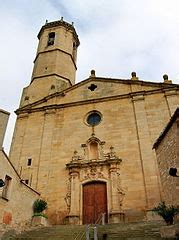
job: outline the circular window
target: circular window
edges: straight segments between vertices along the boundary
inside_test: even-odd
[[[87,116],[87,120],[86,120],[88,125],[93,126],[98,125],[100,123],[101,119],[101,114],[98,112],[92,112]]]

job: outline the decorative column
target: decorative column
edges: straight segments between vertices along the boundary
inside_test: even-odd
[[[66,198],[68,198],[69,204],[69,214],[68,216],[70,225],[71,224],[79,224],[80,212],[80,198],[79,200],[80,192],[80,185],[79,178],[80,164],[79,162],[80,158],[77,151],[74,151],[74,154],[70,163],[66,165],[69,170],[70,180],[70,192]]]
[[[74,167],[70,169],[71,185],[71,201],[70,205],[69,222],[71,224],[79,224],[79,169]]]
[[[110,149],[108,164],[109,163],[110,184],[111,192],[111,202],[110,221],[112,223],[116,223],[123,222],[124,215],[122,211],[122,202],[124,195],[124,193],[121,187],[120,181],[119,166],[120,162],[121,164],[121,159],[118,159],[115,155],[114,149],[112,146]]]

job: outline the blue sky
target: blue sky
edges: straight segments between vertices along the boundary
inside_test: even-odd
[[[0,0],[1,5],[0,12],[0,27],[1,31],[0,44],[0,78],[1,82],[0,95],[0,108],[9,111],[11,115],[6,136],[4,145],[6,150],[8,151],[11,139],[15,117],[14,110],[18,108],[19,101],[21,96],[22,88],[29,84],[38,41],[36,36],[41,27],[48,18],[48,21],[58,20],[63,16],[65,21],[74,22],[81,44],[78,51],[78,59],[77,64],[78,68],[76,80],[78,82],[88,77],[91,69],[95,69],[97,76],[120,78],[125,79],[130,78],[131,71],[136,71],[139,78],[143,80],[158,82],[163,81],[162,77],[166,72],[175,84],[179,82],[179,63],[178,59],[179,47],[179,13],[178,15],[179,4],[179,0],[97,0],[34,0],[8,0],[4,1]]]

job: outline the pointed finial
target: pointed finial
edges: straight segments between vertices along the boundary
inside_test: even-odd
[[[166,74],[163,75],[164,83],[168,83],[171,84],[172,82],[173,81],[168,79],[168,75]]]
[[[74,155],[76,156],[78,152],[77,150],[74,150]]]
[[[96,77],[95,74],[95,70],[91,70],[91,74],[90,77]]]
[[[111,152],[115,149],[114,148],[113,146],[110,146],[110,150]]]
[[[48,20],[46,20],[45,24],[49,23],[48,22]]]
[[[63,22],[63,18],[62,16],[60,21]]]
[[[72,162],[75,162],[79,160],[78,151],[76,150],[75,149],[72,157]]]
[[[138,80],[138,78],[136,74],[136,72],[132,72],[131,75],[131,80]]]
[[[115,153],[114,148],[113,146],[110,146],[110,150],[109,155],[111,157],[115,157]]]
[[[74,22],[72,22],[72,26],[74,26]]]
[[[163,76],[164,81],[167,80],[168,80],[168,76],[169,75],[165,74]]]

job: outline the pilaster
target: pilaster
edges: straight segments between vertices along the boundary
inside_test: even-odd
[[[151,208],[153,207],[155,203],[160,201],[161,197],[161,195],[159,191],[160,187],[160,185],[158,177],[159,175],[157,167],[156,157],[152,149],[152,145],[150,137],[150,133],[148,125],[145,107],[145,100],[144,95],[136,95],[132,96],[132,101],[133,105],[136,124],[136,129],[138,140],[139,149],[140,153],[141,167],[143,177],[143,181],[144,189],[145,193],[146,209]],[[152,159],[156,159],[153,162]],[[153,194],[155,191],[155,195]]]
[[[74,168],[70,169],[71,188],[71,194],[70,207],[70,211],[68,216],[70,225],[71,224],[79,224],[79,192],[79,170],[77,166],[76,168]]]
[[[124,214],[122,210],[122,204],[124,196],[125,195],[122,189],[120,181],[119,166],[118,162],[115,161],[111,163],[109,167],[110,180],[111,190],[111,205],[110,218],[110,222],[112,223],[116,223],[123,222],[124,220]]]

